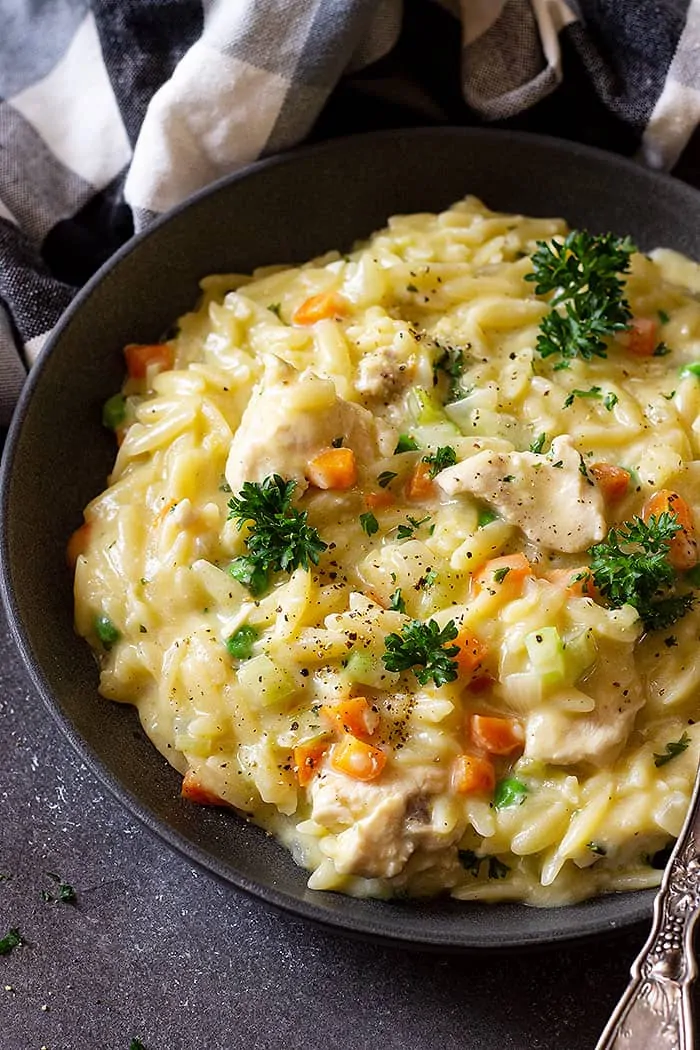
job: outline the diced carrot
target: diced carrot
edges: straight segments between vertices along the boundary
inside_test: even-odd
[[[75,568],[79,556],[83,555],[86,551],[93,525],[89,522],[85,522],[80,527],[73,532],[68,542],[66,550],[66,556],[68,564],[71,569]]]
[[[341,740],[333,746],[330,755],[331,765],[337,770],[357,780],[365,782],[373,780],[380,776],[385,766],[387,757],[384,751],[349,734],[345,734]]]
[[[527,558],[521,553],[502,556],[487,561],[477,573],[472,577],[473,592],[478,593],[482,589],[516,595],[521,590],[525,580],[533,575],[533,570]]]
[[[593,581],[592,575],[588,566],[581,566],[571,569],[558,569],[547,572],[544,578],[555,585],[563,587],[571,594],[578,597],[588,597],[598,601],[601,596]]]
[[[334,704],[321,706],[321,714],[337,729],[360,739],[364,739],[372,735],[379,725],[379,715],[364,696],[354,696]]]
[[[357,481],[358,476],[356,458],[352,449],[343,447],[338,448],[332,447],[324,450],[312,459],[307,466],[306,475],[309,481],[318,488],[325,490],[345,490],[351,488]]]
[[[461,676],[469,677],[479,668],[488,651],[487,647],[471,632],[463,626],[452,643],[460,648],[458,654],[453,658],[457,665]]]
[[[303,325],[309,325],[321,320],[333,317],[345,315],[348,311],[348,301],[335,291],[319,293],[305,300],[293,313],[292,320],[294,324]]]
[[[368,509],[373,510],[381,510],[395,504],[395,498],[392,493],[386,490],[378,492],[369,492],[364,494],[364,502]]]
[[[301,787],[307,786],[316,774],[325,754],[329,749],[330,741],[326,739],[319,739],[296,746],[293,750],[293,761],[298,782]]]
[[[181,796],[189,801],[202,805],[219,806],[229,806],[228,802],[202,785],[195,770],[189,768],[183,778],[181,790]]]
[[[641,357],[648,357],[653,355],[658,342],[657,336],[658,330],[658,325],[655,319],[647,317],[638,317],[631,320],[629,330],[619,333],[618,342],[633,355]]]
[[[470,730],[471,738],[475,746],[493,755],[508,755],[523,749],[524,743],[524,733],[522,725],[519,721],[513,718],[490,716],[474,714],[470,720]]]
[[[614,502],[624,497],[628,490],[631,478],[629,471],[616,465],[604,462],[598,462],[587,467],[587,472],[596,482],[606,502]]]
[[[698,563],[698,547],[691,510],[686,500],[674,491],[662,489],[650,496],[643,507],[642,516],[646,523],[653,516],[657,518],[664,512],[674,515],[681,528],[670,541],[668,556],[668,561],[678,570],[688,570]]]
[[[167,343],[160,344],[129,344],[124,349],[128,373],[131,378],[138,379],[145,378],[148,369],[152,366],[161,371],[172,369],[174,360],[173,348]]]
[[[430,475],[431,465],[421,460],[416,465],[405,487],[405,494],[408,499],[418,501],[427,499],[434,495],[435,491],[435,485]]]
[[[490,759],[486,756],[469,754],[459,754],[455,760],[452,770],[452,789],[461,795],[492,793],[495,787],[495,769]]]

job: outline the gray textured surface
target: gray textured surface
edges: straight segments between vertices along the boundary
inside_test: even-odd
[[[277,1050],[363,1050],[367,1048],[433,1050],[590,1050],[625,982],[628,967],[644,936],[639,930],[600,943],[551,952],[485,958],[421,954],[380,948],[335,936],[269,910],[199,872],[144,830],[110,797],[69,747],[34,693],[0,614],[0,873],[12,876],[0,882],[0,934],[17,925],[28,943],[0,960],[0,1047],[9,1050],[127,1050],[134,1035],[150,1050]],[[47,870],[59,874],[77,889],[78,905],[44,903],[40,891],[53,889]]]

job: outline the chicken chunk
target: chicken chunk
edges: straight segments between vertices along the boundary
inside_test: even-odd
[[[429,796],[445,790],[444,774],[437,770],[416,768],[401,775],[388,775],[379,783],[362,783],[331,769],[325,770],[314,782],[312,788],[312,819],[329,830],[335,837],[324,842],[324,851],[333,859],[337,872],[372,878],[393,878],[399,875],[413,853],[438,853],[453,847],[463,830],[458,828],[446,830],[443,822],[433,821]]]
[[[599,641],[599,664],[595,671],[580,689],[595,700],[595,708],[589,712],[571,712],[551,704],[533,711],[527,720],[525,757],[563,765],[573,765],[585,761],[601,768],[613,762],[632,731],[637,711],[644,705],[644,694],[641,681],[634,664],[633,646],[629,646],[627,652],[619,645]]]
[[[397,394],[413,378],[414,368],[406,359],[405,353],[397,351],[393,346],[387,346],[365,354],[360,361],[358,368],[357,391],[370,397],[385,400]]]
[[[581,460],[568,435],[554,439],[549,455],[515,451],[504,453],[484,451],[441,472],[435,481],[449,495],[467,492],[493,505],[505,521],[521,528],[529,540],[547,549],[570,553],[582,551],[604,538],[607,530],[600,490],[581,471]]]
[[[372,415],[362,406],[345,401],[337,395],[332,380],[320,378],[312,373],[301,373],[275,356],[267,359],[264,375],[251,397],[231,444],[225,472],[227,482],[236,493],[246,481],[260,482],[267,476],[275,473],[295,481],[301,491],[307,487],[305,472],[310,460],[339,437],[363,461],[377,457],[381,432]]]

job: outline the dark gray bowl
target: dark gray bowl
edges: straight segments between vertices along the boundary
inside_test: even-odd
[[[132,812],[176,849],[231,884],[294,913],[350,933],[424,947],[481,949],[532,946],[591,936],[649,917],[651,892],[611,896],[560,909],[541,910],[513,904],[483,905],[448,901],[382,903],[308,891],[305,876],[282,847],[259,830],[226,813],[195,807],[179,799],[180,778],[147,741],[132,710],[98,696],[96,667],[87,645],[73,633],[71,578],[63,556],[68,536],[81,521],[81,509],[104,485],[114,454],[113,438],[100,427],[101,405],[123,381],[122,346],[131,341],[151,342],[196,300],[198,278],[216,271],[244,271],[265,263],[301,261],[330,247],[344,248],[381,225],[391,213],[438,209],[471,192],[493,207],[539,215],[564,215],[572,225],[631,234],[642,249],[664,244],[700,259],[700,194],[676,181],[649,173],[631,163],[581,146],[518,134],[466,129],[437,129],[382,133],[337,141],[264,162],[207,190],[126,246],[95,276],[66,313],[29,380],[8,437],[2,473],[2,587],[12,629],[34,681],[49,710],[83,758]]]

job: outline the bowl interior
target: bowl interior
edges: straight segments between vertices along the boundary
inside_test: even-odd
[[[519,905],[467,905],[445,900],[387,904],[307,891],[305,876],[283,848],[259,830],[230,815],[185,804],[179,799],[179,779],[142,734],[134,710],[103,700],[97,692],[97,668],[86,644],[73,633],[71,580],[64,554],[67,537],[81,521],[82,507],[104,486],[114,454],[113,439],[100,425],[101,404],[119,387],[123,377],[121,348],[129,341],[152,342],[196,300],[198,278],[217,271],[246,271],[262,263],[302,261],[331,247],[346,248],[378,227],[393,213],[439,209],[470,192],[492,207],[536,215],[564,215],[572,226],[631,234],[642,250],[663,244],[700,259],[700,195],[684,185],[588,148],[529,136],[478,130],[435,129],[384,133],[341,140],[265,162],[208,190],[124,248],[87,286],[64,317],[28,384],[8,438],[2,478],[2,562],[4,595],[15,634],[39,692],[81,754],[128,807],[172,845],[232,884],[309,918],[363,935],[442,948],[489,948],[533,945],[586,936],[646,918],[650,914],[651,892],[611,896],[548,912]]]

